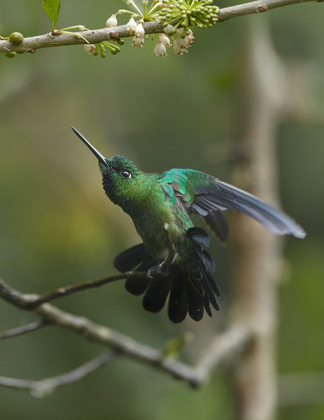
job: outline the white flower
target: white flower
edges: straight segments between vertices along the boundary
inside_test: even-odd
[[[182,37],[183,33],[183,29],[179,29],[181,30],[178,30],[174,38],[175,42],[174,41],[173,48],[175,53],[181,55],[185,54],[188,52],[187,48],[188,48],[192,45],[190,45],[193,41],[194,37],[192,32],[190,29],[188,34],[183,38]]]
[[[96,46],[93,44],[84,44],[84,48],[86,52],[90,55],[94,53],[96,50]]]
[[[144,38],[138,37],[135,36],[133,39],[133,46],[138,47],[142,47],[144,43]]]
[[[161,33],[159,35],[159,42],[162,42],[163,45],[167,47],[170,47],[171,45],[170,40],[165,34]]]
[[[106,21],[106,26],[107,28],[116,27],[118,24],[116,16],[116,14],[112,14],[110,18]]]
[[[160,41],[159,40],[155,47],[153,53],[156,56],[166,56],[166,48],[164,44]]]
[[[139,38],[143,38],[145,33],[145,32],[144,28],[142,24],[138,24],[135,30],[135,37]]]
[[[188,39],[184,38],[184,39],[179,36],[177,37],[176,37],[175,41],[179,46],[184,48],[185,49],[189,47],[189,43]]]
[[[187,53],[189,51],[183,47],[176,42],[173,45],[173,49],[176,54],[182,55]]]
[[[192,43],[194,38],[192,30],[189,29],[189,33],[190,34],[186,35],[186,39],[187,39],[189,43]]]
[[[127,24],[126,29],[127,27],[127,31],[131,34],[133,34],[134,33],[137,26],[137,24],[133,17],[131,17],[131,18]]]

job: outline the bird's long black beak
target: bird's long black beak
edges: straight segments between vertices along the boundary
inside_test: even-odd
[[[92,145],[80,132],[73,127],[71,127],[72,130],[92,152],[97,158],[99,161],[100,162],[107,166],[108,165],[104,156],[96,149]]]

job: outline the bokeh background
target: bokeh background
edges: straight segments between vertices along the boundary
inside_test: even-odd
[[[279,183],[282,207],[302,224],[308,234],[304,242],[291,237],[285,240],[284,255],[285,267],[280,284],[280,305],[277,361],[279,378],[285,373],[324,372],[324,225],[323,221],[324,94],[323,6],[315,2],[273,10],[265,14],[234,19],[209,30],[195,30],[195,43],[186,56],[176,56],[171,49],[167,58],[151,57],[155,43],[148,39],[142,49],[132,48],[128,39],[120,54],[103,59],[86,55],[82,46],[42,50],[10,60],[0,56],[0,276],[13,287],[23,292],[43,293],[58,287],[99,278],[114,273],[112,261],[117,253],[139,241],[131,220],[104,196],[96,160],[69,129],[71,125],[76,127],[106,156],[125,154],[146,172],[162,172],[173,167],[186,167],[202,170],[231,183],[231,145],[240,132],[241,73],[246,64],[252,27],[258,20],[258,30],[266,30],[280,59],[299,71],[299,78],[287,98],[295,104],[294,112],[281,115],[276,134]],[[73,419],[196,419],[233,418],[233,398],[230,381],[225,371],[217,371],[207,385],[196,391],[160,372],[125,359],[118,359],[79,382],[61,389],[46,398],[38,399],[23,392],[0,388],[1,418],[5,420]],[[102,288],[74,295],[58,302],[58,306],[120,331],[157,348],[183,331],[192,331],[196,338],[182,355],[185,360],[194,360],[197,354],[224,319],[225,309],[211,320],[205,319],[198,326],[190,320],[177,327],[168,321],[165,311],[158,315],[149,314],[142,309],[140,299],[126,293],[122,281]],[[68,371],[100,354],[102,348],[64,330],[52,328],[2,342],[0,348],[0,374],[13,377],[39,379]],[[49,32],[50,24],[38,1],[0,0],[0,32],[3,36],[17,30],[28,36]],[[90,28],[101,28],[111,13],[124,6],[119,1],[63,1],[57,28],[83,23]],[[303,399],[279,395],[278,419],[323,419],[324,406],[317,386]],[[231,301],[231,241],[226,249],[214,240],[212,250],[218,269],[219,282],[224,293],[223,308]],[[33,314],[22,312],[0,301],[0,331],[33,321]],[[222,0],[218,6],[224,7],[236,4]]]

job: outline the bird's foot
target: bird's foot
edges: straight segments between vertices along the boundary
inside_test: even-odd
[[[164,260],[161,264],[156,265],[152,267],[148,270],[147,275],[150,278],[154,278],[158,276],[161,277],[168,277],[169,273],[168,265],[167,265]]]

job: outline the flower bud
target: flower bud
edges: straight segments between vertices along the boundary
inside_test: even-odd
[[[156,56],[166,56],[166,48],[164,44],[160,41],[159,40],[155,47],[153,53]]]
[[[144,28],[142,24],[138,24],[135,30],[135,37],[139,38],[143,38],[145,33],[145,32]]]
[[[84,44],[84,48],[86,52],[90,55],[95,53],[96,51],[96,46],[93,44]]]
[[[16,52],[12,51],[13,52],[6,52],[5,55],[7,58],[14,58],[16,56]]]
[[[142,47],[144,43],[144,38],[138,37],[135,36],[133,39],[133,46],[138,47]]]
[[[133,17],[132,17],[127,24],[126,29],[127,27],[127,31],[131,34],[133,34],[134,33],[137,26],[137,24]]]
[[[170,47],[171,45],[170,40],[165,34],[161,33],[159,35],[159,41],[166,47]]]
[[[116,27],[118,24],[116,16],[116,14],[112,14],[110,18],[106,21],[106,26],[107,28]]]
[[[180,36],[175,39],[175,43],[177,43],[180,47],[187,48],[188,48],[189,44],[189,42],[187,38],[182,39],[181,36]]]

